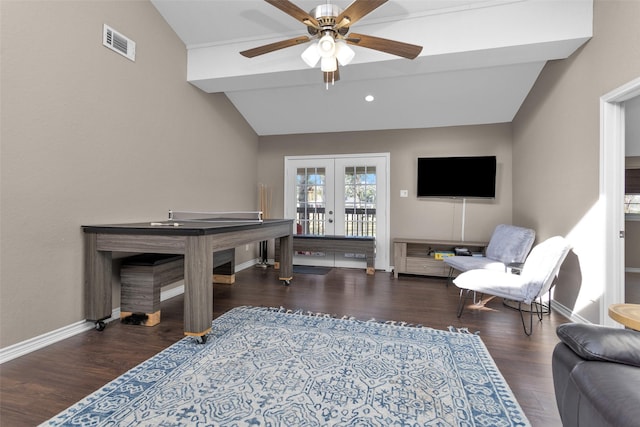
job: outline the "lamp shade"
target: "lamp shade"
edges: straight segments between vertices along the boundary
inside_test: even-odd
[[[320,60],[321,70],[325,73],[335,73],[338,69],[338,63],[343,66],[349,64],[355,56],[355,52],[344,41],[340,40],[336,41],[334,37],[330,34],[326,34],[321,37],[317,43],[313,43],[304,50],[301,57],[308,66],[315,67]]]
[[[333,57],[335,53],[335,41],[332,36],[327,34],[322,37],[319,41],[317,46],[321,57],[325,58],[329,57]]]
[[[318,47],[317,43],[312,43],[301,55],[301,57],[306,64],[310,67],[315,67],[321,57]]]
[[[335,58],[336,57],[322,57],[321,60],[321,70],[324,72],[333,72],[337,70],[337,62]]]
[[[345,66],[351,62],[355,55],[355,52],[348,46],[346,42],[342,41],[338,41],[335,45],[335,54],[336,58],[340,64],[340,65]]]

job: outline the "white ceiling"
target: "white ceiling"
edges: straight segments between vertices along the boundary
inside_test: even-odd
[[[592,0],[391,0],[357,22],[350,31],[421,45],[425,48],[417,59],[409,60],[355,46],[356,56],[352,63],[340,69],[341,80],[326,89],[319,68],[309,69],[299,56],[308,45],[295,46],[250,59],[240,56],[240,51],[307,33],[303,24],[262,0],[150,0],[188,48],[188,81],[206,92],[224,92],[257,133],[261,135],[417,128],[508,122],[512,120],[546,62],[550,60],[566,58],[592,36]],[[294,4],[307,11],[325,2],[321,0],[293,0]],[[343,9],[350,5],[350,0],[332,0]],[[366,94],[375,95],[375,101],[370,103],[363,101]]]

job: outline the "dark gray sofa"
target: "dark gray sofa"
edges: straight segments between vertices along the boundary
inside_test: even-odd
[[[553,379],[557,404],[564,427],[577,426],[583,427],[590,426],[640,427],[640,332],[626,329],[621,329],[592,325],[571,323],[560,325],[557,329],[557,334],[561,341],[554,349],[552,360]]]

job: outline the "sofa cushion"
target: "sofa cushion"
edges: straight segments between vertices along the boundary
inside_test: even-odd
[[[588,324],[569,323],[558,326],[557,332],[558,337],[578,355],[585,360],[613,362],[640,367],[640,332],[627,329],[614,328]]]

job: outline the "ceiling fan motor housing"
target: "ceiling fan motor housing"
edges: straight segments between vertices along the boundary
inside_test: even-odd
[[[342,9],[336,5],[330,4],[321,4],[309,12],[309,15],[313,16],[317,21],[321,29],[319,29],[309,26],[307,28],[309,33],[314,36],[321,32],[324,34],[330,32],[334,34],[337,33],[344,35],[349,31],[348,25],[337,30],[334,29],[336,22],[336,18],[342,13]]]

